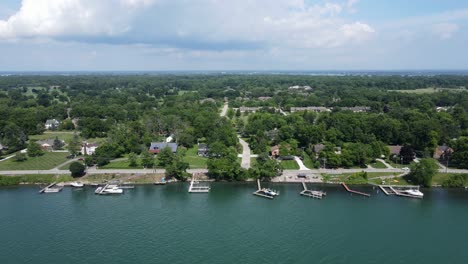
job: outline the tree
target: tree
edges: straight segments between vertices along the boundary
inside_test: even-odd
[[[23,162],[23,161],[27,160],[27,155],[24,153],[19,152],[15,154],[15,160],[19,162]]]
[[[267,178],[269,179],[277,176],[281,174],[282,170],[283,170],[280,163],[278,161],[271,159],[266,153],[259,155],[256,160],[257,161],[251,169],[249,169],[249,173],[251,177],[256,178]]]
[[[132,153],[129,154],[128,158],[129,162],[129,166],[132,167],[134,167],[138,166],[137,157],[137,155],[136,154],[132,152]]]
[[[402,147],[400,151],[400,156],[402,159],[402,163],[405,164],[409,164],[414,159],[415,155],[413,148],[410,146],[406,145]]]
[[[38,145],[36,141],[31,140],[28,145],[27,152],[29,157],[35,157],[43,155],[44,153],[39,144]]]
[[[76,161],[71,163],[69,168],[72,177],[79,177],[83,175],[84,175],[85,170],[85,166],[80,162],[79,162]]]
[[[161,150],[158,155],[158,162],[160,166],[164,167],[167,165],[171,164],[175,157],[175,156],[170,147],[167,146]]]
[[[167,178],[171,178],[173,177],[179,180],[184,181],[186,180],[188,175],[186,171],[189,167],[188,163],[182,161],[182,158],[178,155],[174,155],[174,157],[170,163],[166,164],[164,168],[166,170],[165,174]]]
[[[61,140],[60,141],[56,135],[56,139],[55,137],[52,148],[55,150],[57,150],[62,149],[63,145],[63,142]]]
[[[151,153],[147,151],[143,151],[141,155],[141,164],[146,168],[152,167],[154,164],[154,155]]]
[[[67,149],[70,153],[72,155],[77,155],[80,150],[80,141],[78,136],[75,132],[72,139],[68,141]]]
[[[67,130],[74,130],[75,128],[75,127],[72,121],[68,119],[66,120],[64,120],[60,125],[60,129]]]
[[[431,187],[432,180],[433,176],[437,173],[438,169],[438,165],[437,165],[435,160],[428,158],[424,158],[426,159],[421,159],[420,162],[416,163],[411,167],[411,171],[407,178],[411,179],[415,184],[426,186],[424,187]]]

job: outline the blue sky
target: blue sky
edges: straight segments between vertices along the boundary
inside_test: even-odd
[[[421,69],[468,69],[468,53],[465,46],[468,41],[468,1],[440,0],[251,0],[73,0],[1,0],[0,5],[0,71],[148,70],[380,70]]]

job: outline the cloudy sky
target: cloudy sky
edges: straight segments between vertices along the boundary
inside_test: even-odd
[[[0,71],[149,70],[390,70],[413,69],[468,69],[468,0],[246,0],[0,0]]]

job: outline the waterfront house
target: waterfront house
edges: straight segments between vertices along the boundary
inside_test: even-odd
[[[53,150],[54,140],[55,139],[48,139],[44,140],[40,140],[35,142],[40,145],[42,150],[47,151],[51,151]]]
[[[388,146],[390,150],[390,156],[396,156],[400,155],[400,153],[402,146],[398,145],[390,145]]]
[[[47,121],[46,119],[45,127],[46,129],[53,130],[57,128],[60,124],[60,122],[55,119],[48,119]]]
[[[152,142],[148,151],[154,154],[158,154],[161,150],[167,147],[169,147],[173,153],[176,153],[177,151],[178,146],[177,143],[158,142]]]
[[[197,152],[198,156],[207,157],[209,152],[209,148],[207,144],[205,144],[201,143],[203,144],[198,144],[198,148]]]
[[[93,155],[95,152],[98,146],[96,143],[89,143],[85,142],[82,146],[80,151],[82,155]]]
[[[271,156],[278,157],[280,155],[279,146],[277,145],[273,146],[272,145],[270,152],[271,152]]]
[[[447,160],[449,157],[454,151],[453,149],[445,145],[441,146],[438,146],[434,152],[433,157],[434,159],[441,160]]]

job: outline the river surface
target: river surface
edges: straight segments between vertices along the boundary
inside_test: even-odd
[[[252,196],[256,184],[213,183],[211,192],[207,194],[187,194],[188,184],[181,183],[164,186],[138,186],[132,190],[125,190],[124,195],[100,196],[94,194],[94,189],[74,190],[68,187],[58,194],[38,194],[39,186],[29,186],[0,188],[0,263],[211,263],[392,263],[468,263],[468,190],[423,189],[425,196],[423,200],[388,196],[371,187],[356,188],[373,194],[370,198],[347,194],[341,186],[309,186],[327,191],[328,195],[322,201],[300,196],[301,186],[297,184],[273,184],[269,186],[280,191],[280,196],[273,200]]]

